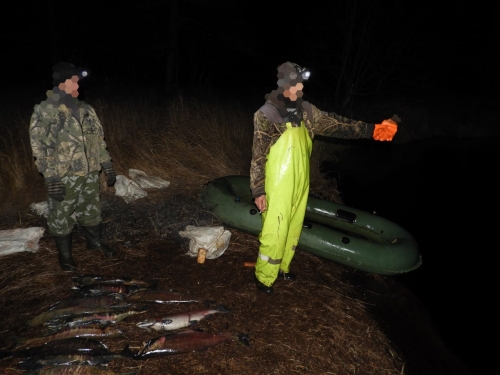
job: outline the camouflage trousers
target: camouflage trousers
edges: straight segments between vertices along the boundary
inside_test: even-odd
[[[60,178],[66,187],[66,194],[63,201],[59,202],[49,196],[47,199],[48,207],[48,214],[47,223],[50,233],[57,236],[66,235],[72,232],[74,226],[77,222],[82,226],[91,226],[99,224],[102,220],[101,213],[102,213],[100,199],[99,172],[95,171],[85,176],[68,176]]]

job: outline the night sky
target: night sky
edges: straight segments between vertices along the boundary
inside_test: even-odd
[[[211,0],[121,2],[117,5],[94,1],[78,2],[49,0],[36,3],[12,2],[4,7],[4,19],[10,19],[9,25],[4,23],[3,63],[10,73],[1,80],[20,83],[44,80],[55,62],[62,60],[87,68],[91,73],[88,85],[123,83],[131,87],[183,88],[194,87],[232,89],[243,93],[252,91],[265,93],[275,87],[276,66],[288,60],[310,68],[313,74],[305,91],[305,95],[326,95],[335,100],[343,100],[349,87],[354,87],[354,95],[415,96],[451,92],[455,94],[483,94],[492,92],[499,84],[499,73],[493,57],[499,54],[498,31],[499,3],[477,5],[482,2],[468,1],[447,5],[436,3],[407,5],[400,1],[384,1],[382,5],[372,1],[329,2],[311,1],[299,3],[270,2]]]

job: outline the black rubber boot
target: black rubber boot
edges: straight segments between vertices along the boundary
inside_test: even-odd
[[[296,279],[296,275],[290,272],[288,273],[286,273],[281,270],[280,269],[278,276],[278,277],[288,281],[295,281]]]
[[[266,294],[273,294],[274,290],[273,291],[273,286],[267,286],[258,280],[257,277],[255,277],[256,289]]]
[[[101,223],[93,226],[81,226],[86,239],[87,239],[87,248],[93,250],[101,250],[106,257],[112,257],[116,255],[115,251],[106,245],[101,242]]]
[[[58,257],[61,269],[64,271],[71,272],[76,270],[76,265],[73,259],[72,254],[72,233],[64,236],[54,236],[55,241],[58,252]]]

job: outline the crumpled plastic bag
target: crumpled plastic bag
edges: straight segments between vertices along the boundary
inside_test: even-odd
[[[115,195],[123,198],[128,203],[137,199],[147,196],[147,192],[142,189],[155,188],[161,189],[169,186],[170,182],[155,176],[149,176],[143,171],[135,169],[129,169],[129,175],[130,179],[123,175],[117,175],[114,187],[115,189]]]
[[[43,202],[33,203],[29,206],[31,210],[36,213],[40,216],[47,218],[49,213],[48,210],[48,206],[47,201],[41,201]]]
[[[129,179],[123,175],[116,175],[116,181],[114,185],[115,191],[115,195],[121,197],[128,203],[137,199],[147,196],[147,192],[142,189],[138,183],[134,181]]]
[[[207,250],[206,259],[214,259],[220,257],[228,247],[231,234],[228,230],[225,230],[223,226],[207,227],[198,227],[187,225],[185,231],[179,231],[179,236],[190,239],[189,250],[186,254],[192,257],[197,257],[199,248]]]
[[[29,228],[19,228],[0,231],[0,255],[6,255],[24,251],[35,252],[39,250],[38,240],[43,236],[45,228],[41,227],[31,227]]]
[[[169,186],[170,182],[162,179],[156,176],[149,176],[144,172],[140,170],[134,169],[129,169],[129,177],[137,183],[140,187],[144,189],[151,188],[156,188],[161,189]]]

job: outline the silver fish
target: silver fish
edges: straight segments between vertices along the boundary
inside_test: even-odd
[[[148,319],[142,322],[135,324],[140,328],[150,331],[168,331],[188,327],[196,324],[204,318],[208,318],[217,313],[229,313],[228,309],[222,305],[220,305],[211,309],[195,310],[168,315],[160,319]]]
[[[109,327],[101,328],[81,327],[83,328],[73,328],[64,330],[51,335],[43,336],[33,338],[13,337],[18,347],[31,347],[45,344],[51,341],[74,337],[110,338],[117,338],[123,336],[123,331]]]
[[[36,370],[50,366],[64,366],[80,364],[80,365],[84,364],[96,366],[108,366],[111,361],[120,358],[124,357],[120,354],[107,354],[94,356],[83,354],[67,354],[65,355],[48,356],[40,358],[36,357],[20,361],[17,364],[17,368],[25,370]]]
[[[57,319],[78,315],[84,315],[117,311],[124,308],[130,308],[131,304],[129,306],[121,307],[122,308],[114,307],[104,307],[100,308],[92,307],[89,308],[85,307],[70,307],[62,309],[56,309],[47,311],[43,313],[28,321],[28,326],[33,327],[40,326],[45,322]]]
[[[88,296],[84,296],[79,298],[74,297],[61,300],[56,303],[49,308],[49,310],[61,309],[65,308],[74,307],[85,307],[89,308],[94,307],[125,307],[131,304],[123,302],[124,295],[118,294],[107,294],[105,295],[100,295],[96,296],[92,295]]]
[[[88,325],[108,326],[112,324],[115,324],[129,316],[146,312],[147,308],[142,310],[137,310],[117,311],[102,313],[79,315],[73,316],[63,319],[53,320],[45,322],[44,325],[49,329],[53,330],[71,327],[80,327]]]
[[[147,287],[151,287],[155,285],[154,283],[150,283],[142,280],[139,280],[128,277],[110,277],[94,275],[80,275],[72,277],[72,281],[73,281],[75,285],[80,286],[94,284],[103,284],[126,285],[140,286]]]
[[[123,352],[135,359],[148,359],[148,358],[185,353],[206,351],[210,348],[229,341],[237,341],[249,347],[248,334],[229,335],[209,333],[198,330],[186,330],[157,337],[150,340],[144,346],[136,355],[132,354],[130,350]]]
[[[101,355],[108,354],[108,347],[100,341],[89,338],[74,337],[70,338],[51,341],[45,344],[31,348],[24,349],[20,350],[6,351],[0,353],[0,358],[13,357],[24,357],[22,358],[37,356],[64,355],[62,354],[78,354]]]
[[[159,289],[157,290],[145,290],[134,292],[130,294],[125,297],[125,301],[130,302],[137,302],[160,303],[179,303],[202,302],[207,303],[210,301],[203,301],[199,299],[194,297],[190,297],[184,294],[173,290]]]
[[[114,284],[100,283],[95,284],[91,284],[79,286],[72,287],[73,290],[77,291],[80,295],[89,296],[93,295],[94,296],[104,295],[111,294],[121,294],[125,295],[129,294],[133,292],[144,290],[148,290],[149,289],[143,286],[134,285]]]
[[[105,368],[100,368],[96,366],[87,364],[72,364],[74,365],[69,365],[49,367],[43,368],[35,372],[36,375],[134,375],[138,373],[138,371],[129,372],[125,373],[120,373],[113,372]]]

